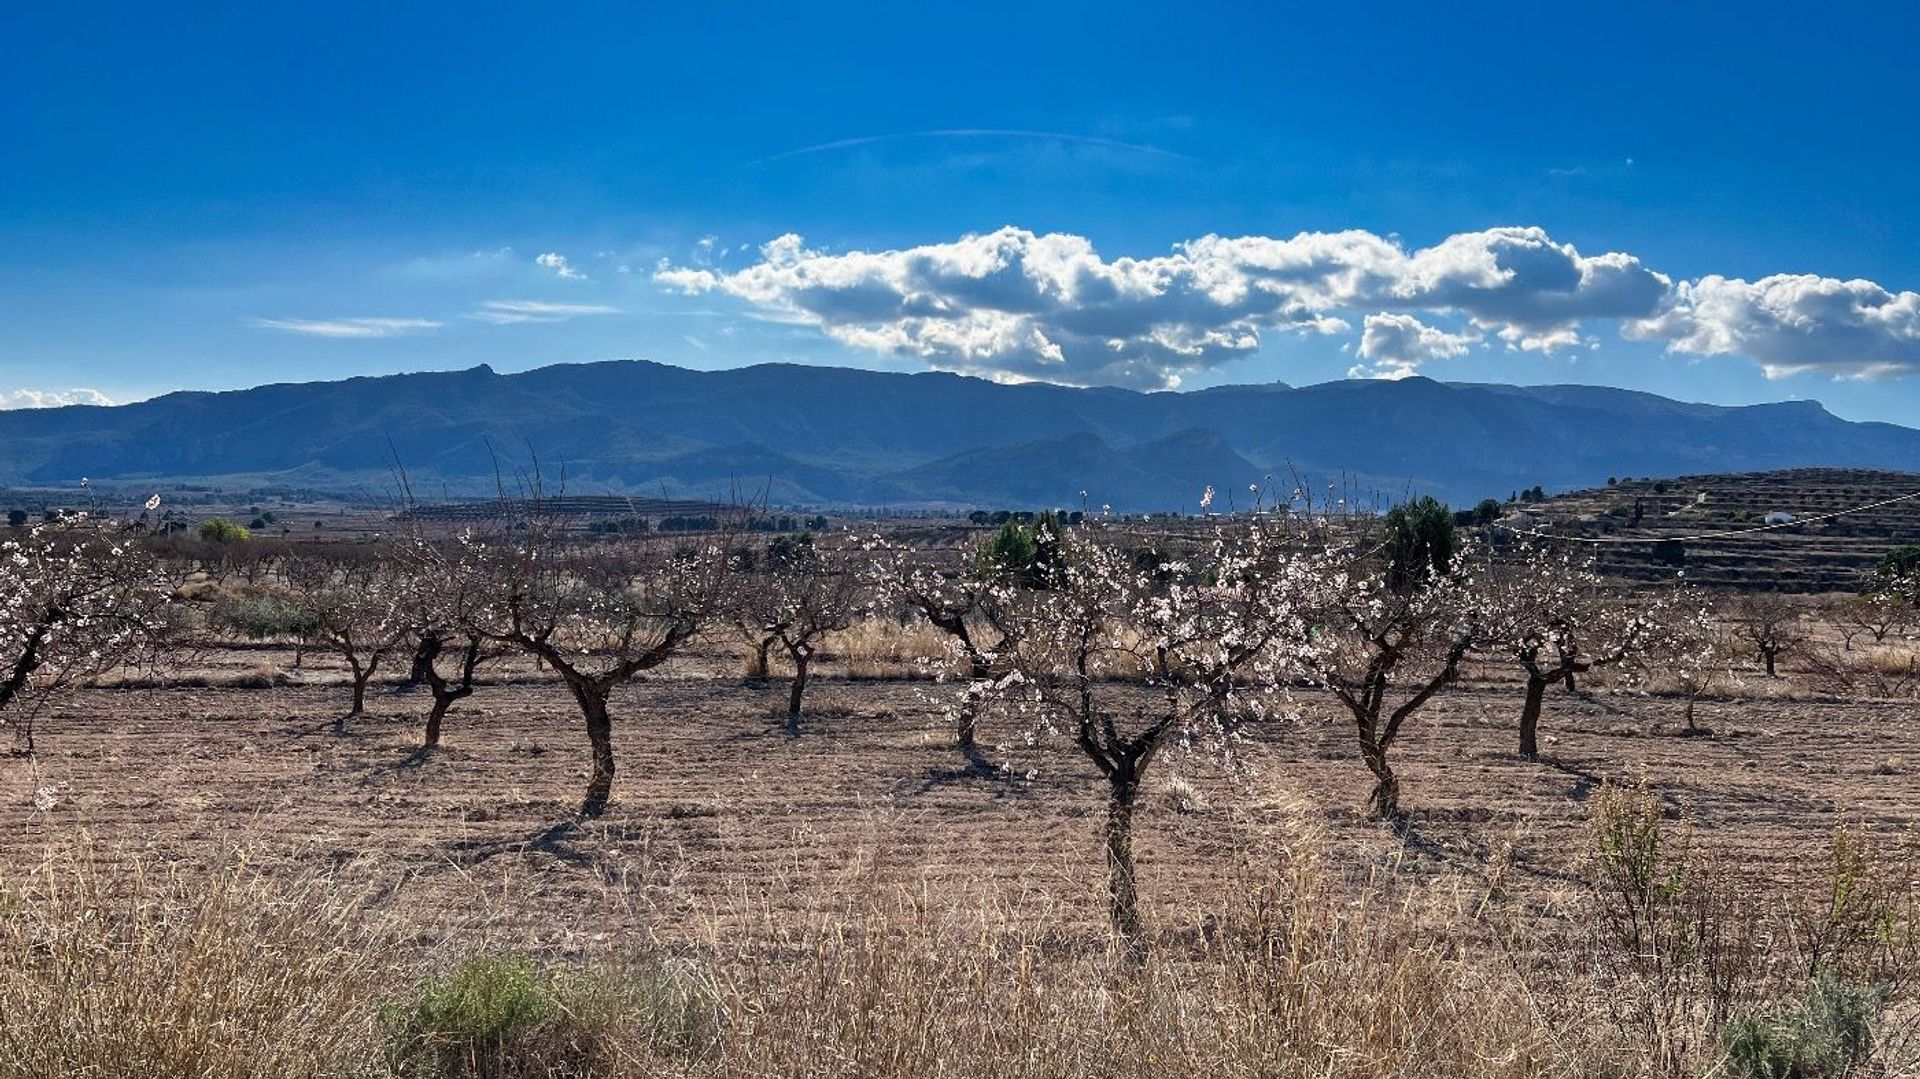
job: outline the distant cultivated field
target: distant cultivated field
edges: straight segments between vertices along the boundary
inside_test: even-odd
[[[1920,474],[1850,469],[1802,469],[1770,472],[1633,480],[1556,497],[1527,512],[1543,533],[1594,538],[1605,572],[1642,579],[1668,576],[1681,567],[1695,583],[1716,588],[1756,588],[1795,592],[1845,591],[1859,588],[1862,571],[1869,568],[1892,546],[1920,541],[1920,496],[1862,510],[1888,500],[1920,493]],[[1684,552],[1680,562],[1661,560],[1655,542],[1678,541]],[[1804,521],[1756,531],[1769,513],[1786,513]]]

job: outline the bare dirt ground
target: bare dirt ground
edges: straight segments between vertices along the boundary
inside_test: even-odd
[[[347,698],[344,685],[89,689],[42,718],[39,759],[0,759],[0,873],[17,873],[56,848],[81,843],[102,860],[138,859],[148,867],[216,862],[238,851],[271,871],[325,869],[404,908],[424,942],[456,936],[487,945],[568,954],[633,934],[663,940],[715,929],[712,918],[781,920],[836,908],[864,890],[891,887],[982,898],[1006,911],[1041,904],[1099,932],[1101,787],[1090,766],[1062,739],[1026,745],[1019,731],[991,730],[1010,775],[968,773],[948,740],[931,682],[826,678],[815,683],[802,736],[781,732],[785,682],[757,685],[695,669],[628,687],[615,701],[620,768],[610,813],[594,824],[568,824],[586,777],[586,752],[577,712],[560,686],[531,679],[486,685],[450,715],[445,748],[424,761],[415,754],[426,696],[381,689],[347,735],[331,729]],[[1284,818],[1322,829],[1352,871],[1450,869],[1547,894],[1565,886],[1583,840],[1584,802],[1601,782],[1645,783],[1698,818],[1700,842],[1731,852],[1755,875],[1790,884],[1819,858],[1837,821],[1900,829],[1920,821],[1920,756],[1911,701],[1703,700],[1697,716],[1711,735],[1681,737],[1682,702],[1621,692],[1549,697],[1542,762],[1513,755],[1519,687],[1482,679],[1452,689],[1408,731],[1396,752],[1411,813],[1411,834],[1400,837],[1359,814],[1370,779],[1323,696],[1301,692],[1302,720],[1259,734],[1253,775],[1227,779],[1205,761],[1168,757],[1155,765],[1154,796],[1140,819],[1141,888],[1159,932],[1190,932],[1249,878]],[[236,650],[210,660],[228,673],[291,657]],[[1175,773],[1192,779],[1198,798],[1174,798],[1164,787]],[[309,658],[307,679],[330,678],[324,662]],[[31,808],[43,788],[59,801],[46,811]]]

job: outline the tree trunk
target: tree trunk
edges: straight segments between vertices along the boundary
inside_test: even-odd
[[[1563,671],[1564,687],[1565,692],[1571,694],[1577,692],[1576,676],[1573,668],[1569,667]]]
[[[426,719],[423,748],[430,750],[438,747],[440,743],[442,720],[452,704],[452,696],[436,693],[432,707]]]
[[[400,688],[410,689],[427,682],[429,670],[443,648],[443,641],[436,634],[423,634],[413,656],[408,675]]]
[[[1519,736],[1519,755],[1529,760],[1535,760],[1539,756],[1537,737],[1539,719],[1548,682],[1547,678],[1529,673],[1527,679],[1525,701],[1520,719]]]
[[[364,712],[366,692],[370,680],[374,673],[375,667],[371,662],[363,668],[357,662],[353,666],[353,694],[351,714],[358,715]]]
[[[1366,804],[1377,820],[1396,821],[1401,817],[1399,780],[1388,762],[1385,749],[1370,739],[1363,736],[1361,746],[1362,758],[1377,781]]]
[[[603,813],[609,800],[615,771],[611,721],[607,702],[608,690],[590,685],[575,687],[575,693],[584,715],[592,756],[592,772],[580,812],[582,818],[595,818]]]
[[[747,676],[749,680],[758,681],[764,680],[769,676],[770,664],[770,649],[773,642],[773,638],[767,638],[758,642],[754,650]]]
[[[1766,676],[1770,678],[1777,678],[1776,667],[1776,650],[1769,648],[1763,650],[1763,656]]]
[[[795,671],[790,688],[787,718],[787,730],[789,734],[796,735],[800,733],[800,725],[803,696],[808,682],[811,657],[805,652],[796,652],[792,655]]]
[[[985,768],[987,763],[977,744],[977,728],[980,700],[978,695],[991,675],[990,665],[976,653],[969,658],[969,687],[962,699],[955,715],[955,727],[956,743],[969,765],[976,768]]]
[[[962,700],[956,713],[955,724],[956,742],[959,748],[970,758],[978,752],[977,739],[977,702],[970,692]]]
[[[1139,788],[1137,775],[1130,766],[1109,774],[1109,802],[1105,836],[1109,873],[1110,918],[1113,931],[1120,938],[1128,963],[1136,963],[1143,958],[1146,948],[1138,906],[1137,880],[1131,844],[1133,816]]]
[[[347,733],[349,721],[353,718],[364,714],[364,708],[366,688],[373,671],[371,663],[363,668],[357,658],[349,652],[347,658],[351,670],[352,684],[352,701],[350,711],[336,721],[335,728],[338,735]]]

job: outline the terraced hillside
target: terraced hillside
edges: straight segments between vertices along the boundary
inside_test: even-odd
[[[1668,576],[1681,567],[1695,583],[1717,588],[1821,592],[1856,588],[1862,573],[1895,544],[1920,542],[1920,474],[1856,469],[1795,469],[1778,471],[1635,479],[1558,496],[1534,506],[1510,507],[1499,533],[1510,538],[1519,529],[1594,540],[1606,572],[1646,581]],[[1769,515],[1789,514],[1793,521],[1769,525]]]

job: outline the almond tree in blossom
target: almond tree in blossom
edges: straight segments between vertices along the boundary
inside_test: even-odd
[[[1427,572],[1408,574],[1406,566],[1334,546],[1327,557],[1349,566],[1340,587],[1322,590],[1320,606],[1311,613],[1319,647],[1303,652],[1311,679],[1326,688],[1346,710],[1353,723],[1361,758],[1376,780],[1367,803],[1374,816],[1391,822],[1401,819],[1401,783],[1391,764],[1390,753],[1409,721],[1455,678],[1469,649],[1481,636],[1479,601],[1465,551]]]
[[[878,548],[870,568],[877,603],[925,621],[944,636],[964,679],[951,711],[956,744],[972,769],[987,771],[992,766],[978,745],[978,725],[983,701],[1016,644],[1018,632],[1028,621],[1017,614],[1024,597],[1032,593],[981,545],[956,560],[902,546]]]
[[[1532,760],[1538,758],[1538,726],[1546,690],[1553,683],[1595,670],[1631,663],[1651,664],[1664,657],[1679,663],[1688,643],[1701,637],[1700,627],[1711,620],[1702,596],[1683,586],[1626,596],[1609,587],[1596,571],[1594,557],[1574,554],[1571,550],[1529,543],[1520,547],[1513,557],[1487,570],[1483,584],[1482,645],[1518,664],[1524,673],[1526,689],[1519,724],[1519,755]]]
[[[82,515],[72,515],[11,533],[0,545],[0,722],[11,730],[16,752],[29,755],[34,751],[34,720],[49,699],[105,671],[154,658],[166,639],[173,584],[164,568],[122,527]]]
[[[725,616],[729,575],[728,537],[717,533],[677,544],[666,538],[624,538],[611,542],[592,542],[569,537],[557,523],[535,517],[490,537],[467,535],[449,557],[449,572],[472,575],[479,589],[468,627],[481,638],[532,654],[557,672],[572,694],[584,720],[591,753],[591,772],[579,815],[599,817],[608,805],[615,773],[613,722],[608,703],[614,690],[680,654],[712,620]]]
[[[1305,613],[1322,590],[1339,587],[1340,571],[1288,542],[1276,524],[1225,527],[1186,557],[1142,553],[1115,534],[1087,525],[1067,533],[1058,579],[1020,608],[1018,630],[990,699],[1041,732],[1069,738],[1106,781],[1105,837],[1110,921],[1129,957],[1137,959],[1145,948],[1132,847],[1133,821],[1151,764],[1170,746],[1193,749],[1230,768],[1240,761],[1240,737],[1248,725],[1291,715],[1288,688],[1313,646]]]
[[[479,666],[499,656],[504,646],[489,641],[473,627],[474,617],[484,596],[480,576],[455,570],[442,546],[418,534],[404,539],[392,554],[399,581],[401,614],[414,648],[410,681],[427,687],[433,699],[424,723],[422,753],[430,752],[439,747],[444,719],[455,704],[475,693]]]

